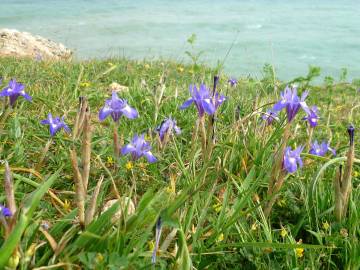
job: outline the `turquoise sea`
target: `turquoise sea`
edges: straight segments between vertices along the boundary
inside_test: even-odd
[[[349,78],[360,77],[360,1],[350,0],[227,0],[220,1],[208,0],[191,1],[187,0],[52,0],[0,0],[0,27],[13,28],[38,34],[63,43],[76,51],[76,57],[81,59],[86,58],[122,56],[138,59],[146,58],[151,59],[159,57],[174,59],[178,61],[189,61],[184,52],[190,48],[186,41],[191,34],[196,34],[195,51],[205,51],[200,60],[212,66],[224,58],[232,43],[233,45],[225,62],[225,71],[233,76],[245,75],[260,76],[263,65],[268,62],[274,65],[280,78],[285,79],[306,74],[309,65],[321,66],[323,75],[339,76],[341,68],[348,68]]]

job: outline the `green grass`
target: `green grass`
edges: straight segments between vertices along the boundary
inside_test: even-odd
[[[321,120],[313,135],[318,140],[331,139],[331,144],[337,151],[337,157],[332,159],[303,154],[304,167],[294,174],[288,175],[269,219],[265,218],[262,209],[267,200],[267,187],[271,172],[274,154],[279,145],[285,126],[285,113],[274,126],[265,127],[260,114],[278,100],[280,92],[288,82],[279,82],[269,66],[264,68],[264,77],[260,79],[242,78],[235,88],[228,87],[225,74],[220,77],[219,90],[230,98],[219,109],[216,117],[217,143],[209,160],[202,159],[201,142],[190,143],[197,116],[195,107],[180,112],[179,107],[189,96],[188,87],[191,83],[211,85],[215,71],[201,66],[185,66],[170,62],[137,62],[124,59],[114,59],[76,63],[56,63],[9,59],[0,59],[0,75],[6,83],[12,77],[26,84],[26,90],[33,98],[31,104],[19,98],[14,109],[0,128],[0,160],[8,160],[13,174],[16,200],[19,209],[17,225],[8,239],[0,238],[0,265],[20,258],[18,269],[55,265],[60,269],[202,269],[334,269],[358,269],[360,265],[360,214],[359,165],[355,162],[353,174],[353,189],[347,218],[338,223],[333,215],[334,199],[333,181],[339,164],[343,163],[348,147],[347,127],[350,122],[360,127],[357,84],[328,78],[323,84],[313,85],[312,81],[318,74],[318,70],[312,68],[308,75],[294,79],[300,90],[309,89],[310,93],[306,103],[320,107]],[[115,182],[121,197],[131,197],[136,203],[136,212],[113,223],[111,218],[120,206],[116,204],[102,215],[98,210],[95,219],[84,231],[78,226],[73,172],[69,158],[70,147],[80,148],[80,142],[62,131],[54,137],[41,165],[44,148],[50,137],[48,127],[40,124],[50,111],[53,115],[65,116],[66,121],[72,129],[77,110],[79,95],[88,97],[92,115],[92,146],[89,194],[93,191],[98,180],[103,176],[104,180],[97,203],[100,210],[107,200],[116,198],[111,179]],[[129,156],[121,156],[117,161],[113,154],[113,123],[108,119],[100,124],[97,113],[111,94],[108,86],[114,81],[130,89],[119,94],[139,111],[140,117],[134,120],[121,118],[118,132],[127,144],[134,134],[146,133],[159,162],[147,165],[145,158],[134,162],[132,170],[127,168]],[[164,150],[159,150],[155,129],[164,118],[172,115],[183,133],[173,138]],[[156,266],[151,265],[151,256],[155,233],[155,224],[159,216],[164,220],[160,247],[170,234],[174,236],[166,249],[159,252]],[[307,144],[307,128],[301,111],[291,127],[290,147]],[[51,223],[49,233],[60,247],[58,251],[54,251],[40,230],[40,224],[44,221]],[[5,203],[5,194],[1,188],[0,201]],[[157,105],[162,87],[166,90]],[[135,193],[132,185],[135,180],[137,189]]]

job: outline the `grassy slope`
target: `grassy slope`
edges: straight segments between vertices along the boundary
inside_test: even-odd
[[[333,269],[346,265],[352,269],[359,267],[359,209],[356,204],[360,196],[357,166],[355,172],[350,218],[341,224],[336,222],[332,214],[333,198],[332,182],[337,165],[330,166],[314,185],[315,195],[310,197],[309,190],[318,171],[329,159],[304,155],[305,165],[299,172],[288,176],[271,216],[271,222],[266,222],[261,209],[253,198],[258,194],[261,203],[265,201],[267,184],[270,174],[273,155],[282,135],[284,124],[282,120],[273,127],[263,127],[258,109],[278,100],[278,94],[273,89],[282,89],[285,84],[275,81],[269,69],[262,80],[243,79],[235,88],[227,87],[227,77],[221,77],[220,90],[230,98],[221,108],[217,116],[218,143],[210,160],[203,163],[200,142],[191,146],[192,131],[197,117],[194,107],[181,112],[178,107],[188,96],[188,84],[204,82],[211,86],[213,73],[204,67],[193,72],[192,67],[166,62],[145,63],[122,60],[92,61],[80,63],[51,63],[0,59],[0,75],[7,81],[13,77],[26,84],[26,91],[34,97],[31,104],[20,99],[1,132],[1,159],[7,159],[15,174],[16,198],[19,203],[36,187],[31,181],[39,182],[63,166],[60,176],[51,189],[66,206],[45,196],[20,242],[20,250],[26,251],[32,243],[38,244],[45,239],[37,229],[41,220],[48,220],[52,225],[51,233],[57,242],[65,242],[65,249],[55,256],[47,243],[36,250],[32,263],[49,265],[61,262],[90,268],[95,264],[98,270],[107,265],[112,269],[149,267],[154,224],[160,213],[164,221],[163,241],[174,227],[179,231],[167,250],[162,252],[157,266],[165,268],[189,266],[191,260],[196,269],[213,268],[233,268],[242,265],[242,269],[292,269],[296,268]],[[43,166],[36,168],[49,137],[48,129],[39,123],[50,112],[54,115],[64,115],[71,128],[75,118],[79,95],[89,98],[93,119],[92,156],[90,186],[91,191],[102,174],[106,177],[100,195],[99,206],[114,197],[109,180],[114,179],[122,196],[131,196],[138,202],[136,214],[112,227],[109,217],[102,217],[87,233],[77,234],[80,230],[72,221],[75,207],[73,176],[68,155],[69,147],[80,144],[62,132],[54,137]],[[344,156],[347,150],[346,127],[350,121],[359,127],[358,109],[350,110],[359,103],[355,85],[341,83],[318,87],[309,86],[307,80],[299,80],[301,91],[305,87],[311,91],[307,103],[319,105],[322,118],[313,135],[319,140],[331,138],[331,145],[336,148],[339,156]],[[135,133],[147,133],[159,162],[149,165],[143,160],[134,163],[132,169],[127,169],[128,156],[122,157],[113,166],[112,125],[110,118],[100,124],[96,114],[110,94],[108,85],[115,81],[130,88],[120,95],[140,112],[140,118],[133,120],[122,118],[118,130],[127,143]],[[183,132],[163,151],[158,150],[154,129],[169,114],[175,118]],[[307,144],[306,126],[300,112],[292,129],[291,146]],[[300,239],[306,244],[303,256],[297,256],[294,246]],[[159,106],[154,105],[163,84],[165,91]],[[131,188],[134,178],[137,183],[136,195]],[[29,265],[24,256],[21,262],[24,269]],[[286,229],[287,236],[280,236],[281,228]],[[317,219],[312,218],[310,210],[315,210]],[[38,172],[30,174],[27,170],[35,168]],[[0,192],[0,201],[4,201],[4,193]],[[322,226],[327,222],[330,228]]]

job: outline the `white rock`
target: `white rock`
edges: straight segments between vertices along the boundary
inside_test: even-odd
[[[11,56],[23,58],[28,58],[50,60],[67,60],[71,59],[72,55],[72,51],[64,46],[63,44],[55,42],[45,38],[25,32],[21,32],[16,30],[10,29],[0,29],[0,57],[5,56]]]

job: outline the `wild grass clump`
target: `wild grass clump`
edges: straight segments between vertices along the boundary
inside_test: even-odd
[[[311,67],[308,75],[286,82],[278,81],[272,67],[265,66],[263,79],[229,78],[214,70],[197,65],[187,66],[170,62],[140,62],[118,59],[73,63],[32,61],[5,58],[0,60],[1,93],[0,150],[4,178],[0,196],[0,261],[1,269],[148,269],[227,269],[289,269],[358,269],[360,265],[360,216],[359,163],[357,147],[359,119],[358,80],[348,84],[343,74],[339,80],[327,77],[322,84],[313,82],[320,74],[320,69]]]

